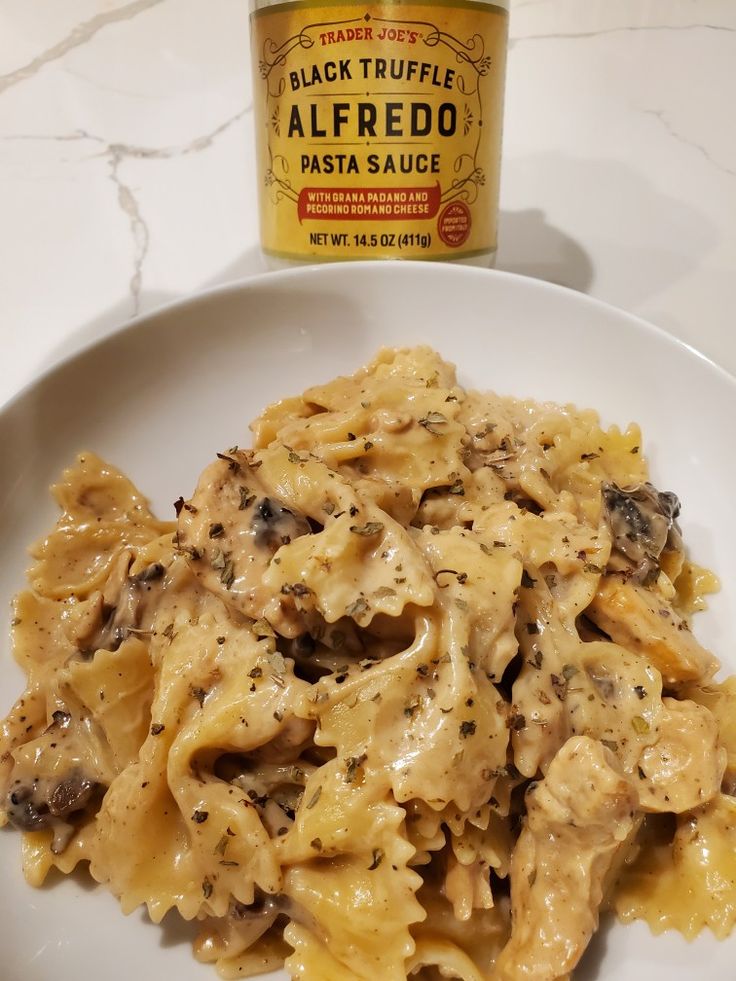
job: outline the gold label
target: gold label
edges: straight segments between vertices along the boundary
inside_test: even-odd
[[[460,258],[496,249],[502,112],[508,16],[503,8],[470,0],[354,2],[298,0],[262,8],[251,16],[261,235],[263,250],[275,256],[305,260],[381,257],[426,258]]]

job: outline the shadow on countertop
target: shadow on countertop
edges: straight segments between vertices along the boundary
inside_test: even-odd
[[[497,269],[537,278],[585,292],[589,289],[593,279],[593,265],[588,255],[574,239],[549,223],[542,209],[532,208],[519,211],[502,211],[499,218],[499,249],[496,265]],[[127,296],[66,336],[60,345],[48,352],[43,364],[49,366],[131,320],[131,298]],[[258,248],[250,247],[208,280],[193,287],[194,292],[236,281],[267,271],[269,267]],[[188,295],[142,289],[138,299],[139,314],[145,315],[165,304]]]
[[[190,291],[170,293],[159,290],[142,289],[138,297],[138,315],[146,315],[173,301],[183,299],[193,294],[213,287],[230,283],[267,271],[268,267],[259,249],[254,247],[246,250],[231,263],[205,282],[193,285]],[[98,315],[67,334],[59,344],[48,352],[40,368],[42,370],[75,353],[89,344],[108,335],[116,329],[130,322],[133,318],[131,295],[126,295]]]
[[[496,263],[497,269],[540,279],[586,293],[593,282],[594,268],[591,259],[578,242],[548,222],[544,212],[537,207],[518,211],[501,211],[499,218],[499,246]]]

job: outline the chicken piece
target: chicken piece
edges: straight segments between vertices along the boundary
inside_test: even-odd
[[[715,657],[698,643],[690,631],[686,622],[673,611],[668,601],[655,592],[632,582],[622,582],[618,577],[602,577],[596,596],[586,611],[586,615],[615,642],[636,653],[645,655],[661,673],[665,684],[671,686],[694,681],[708,681],[720,667]]]
[[[681,692],[682,697],[693,701],[707,708],[715,720],[719,741],[725,748],[727,755],[726,767],[723,780],[723,792],[736,797],[736,676],[732,676],[719,683],[712,683],[702,687],[696,685],[690,686]]]
[[[719,745],[718,727],[715,718],[707,708],[687,700],[680,701],[665,697],[663,701],[664,711],[657,727],[657,740],[653,745],[645,746],[640,757],[638,767],[641,807],[643,811],[681,813],[706,804],[719,793],[727,761],[727,750]]]
[[[495,977],[508,981],[552,981],[566,976],[576,966],[598,924],[599,912],[607,872],[635,829],[638,794],[610,750],[587,736],[569,738],[551,763],[545,780],[531,785],[526,795],[527,817],[511,861],[512,936],[497,960]]]

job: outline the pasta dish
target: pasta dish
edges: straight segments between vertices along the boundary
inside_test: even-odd
[[[171,909],[198,925],[194,954],[231,979],[282,967],[301,981],[402,980],[408,977],[553,981],[571,976],[606,910],[693,938],[704,926],[725,937],[736,916],[736,683],[714,681],[719,662],[691,633],[690,618],[717,581],[687,557],[678,523],[679,500],[650,483],[639,429],[603,428],[595,412],[464,390],[450,365],[428,348],[381,351],[366,368],[271,405],[254,421],[252,446],[218,452],[190,495],[175,502],[176,521],[159,521],[128,477],[91,453],[82,453],[53,489],[62,514],[53,530],[33,547],[28,589],[15,598],[12,643],[28,684],[0,729],[0,819],[23,832],[22,861],[28,883],[40,886],[52,868],[69,874],[80,862],[119,899],[124,914],[144,905],[156,923]]]

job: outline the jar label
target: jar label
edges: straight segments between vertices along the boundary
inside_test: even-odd
[[[349,2],[342,0],[296,0],[262,8],[251,15],[261,234],[263,250],[275,256],[303,260],[385,257],[422,258],[461,258],[493,251],[496,244],[503,97],[508,15],[503,7],[468,0]]]

